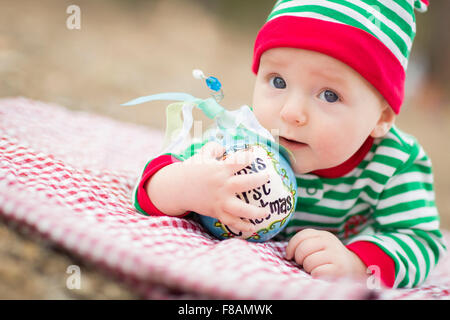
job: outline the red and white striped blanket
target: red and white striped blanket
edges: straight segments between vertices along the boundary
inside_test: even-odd
[[[392,299],[450,299],[450,257],[444,258],[422,286],[414,289],[371,289],[365,284],[344,279],[333,281],[313,279],[294,263],[283,259],[286,242],[251,243],[236,239],[221,241],[212,238],[196,222],[181,218],[143,216],[133,209],[130,199],[133,186],[145,163],[160,150],[163,132],[136,125],[123,123],[93,114],[71,111],[59,106],[21,98],[0,99],[0,214],[6,219],[27,228],[100,269],[114,274],[145,298],[230,299],[363,299],[367,298]],[[449,244],[450,232],[443,231]]]

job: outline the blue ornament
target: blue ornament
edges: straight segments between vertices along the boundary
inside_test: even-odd
[[[242,141],[237,141],[234,139],[227,140],[227,135],[222,133],[216,135],[222,139],[211,139],[223,144],[226,148],[225,156],[231,153],[244,149],[248,149],[255,154],[255,160],[251,165],[234,174],[250,174],[262,171],[268,172],[270,177],[266,183],[258,188],[237,194],[236,195],[239,199],[255,206],[267,208],[268,215],[260,220],[241,219],[247,220],[256,226],[256,231],[252,233],[236,230],[222,223],[216,219],[208,216],[198,215],[200,223],[213,235],[219,239],[241,238],[254,242],[263,242],[272,238],[284,229],[294,214],[297,200],[297,185],[295,175],[289,163],[279,150],[282,146],[262,140],[248,137]]]

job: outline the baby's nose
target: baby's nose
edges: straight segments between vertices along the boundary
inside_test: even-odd
[[[307,124],[308,122],[308,116],[307,112],[306,107],[303,106],[297,103],[296,104],[292,103],[286,103],[281,111],[281,118],[286,122],[292,124],[296,126],[303,126]]]
[[[298,126],[303,126],[307,124],[308,117],[307,117],[305,113],[304,115],[303,113],[299,115],[297,116],[299,117],[296,117],[295,121]]]

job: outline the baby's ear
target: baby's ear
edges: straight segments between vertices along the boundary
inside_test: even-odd
[[[384,101],[383,108],[382,112],[378,121],[375,127],[372,131],[370,135],[374,138],[378,138],[383,136],[387,134],[387,133],[391,128],[395,121],[396,117],[395,113],[386,101]]]

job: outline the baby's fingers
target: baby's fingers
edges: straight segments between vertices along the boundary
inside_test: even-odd
[[[253,232],[255,228],[255,227],[251,222],[247,221],[244,220],[240,218],[227,213],[224,213],[217,219],[221,222],[234,230],[236,230],[244,232]]]
[[[243,200],[240,200],[236,197],[227,201],[224,206],[224,211],[234,216],[250,219],[261,219],[267,217],[270,213],[268,208],[263,208],[253,205],[245,203]]]
[[[235,175],[231,177],[227,180],[228,187],[231,192],[238,193],[248,191],[256,188],[261,186],[267,182],[270,177],[268,173],[256,173],[258,174],[253,174]]]
[[[291,260],[294,256],[297,248],[301,243],[307,239],[320,236],[320,232],[316,230],[312,229],[304,229],[300,231],[290,239],[288,244],[286,248],[286,254],[285,256],[287,260]]]
[[[223,146],[216,142],[212,141],[207,143],[201,148],[199,152],[201,155],[215,159],[224,154],[225,150]]]
[[[243,168],[251,165],[255,158],[255,155],[251,152],[247,150],[241,150],[236,152],[229,154],[223,162],[223,164],[227,166],[233,174],[234,173]]]

